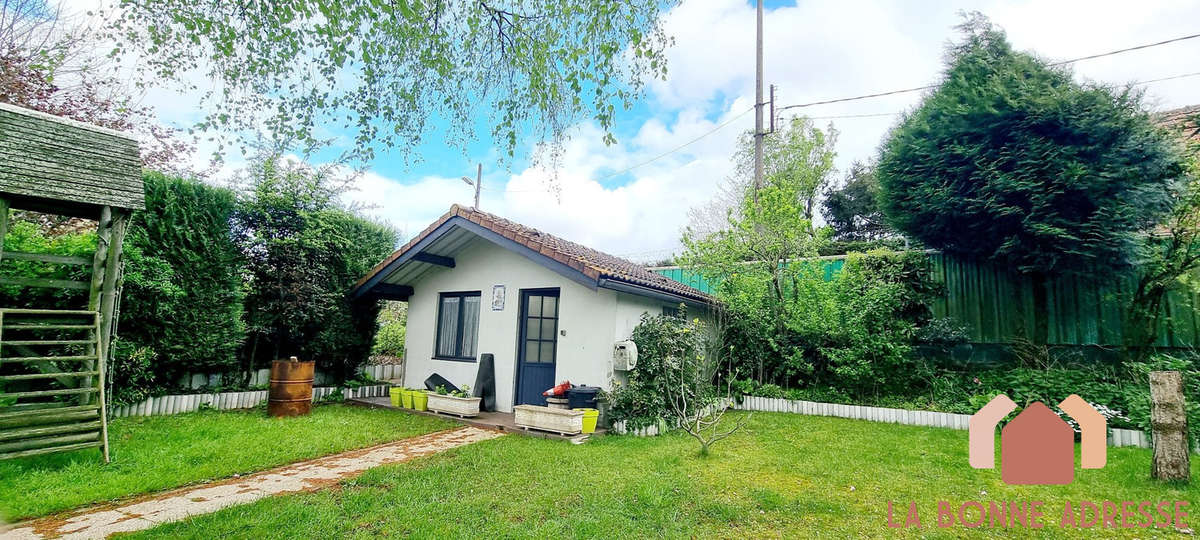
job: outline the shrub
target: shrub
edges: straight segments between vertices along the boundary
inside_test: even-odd
[[[407,304],[399,302],[386,302],[384,307],[381,311],[378,319],[379,329],[375,336],[375,340],[372,350],[372,355],[400,357],[404,356],[405,348],[407,313]]]
[[[702,356],[706,354],[703,331],[698,321],[687,321],[686,310],[681,310],[682,317],[644,314],[633,332],[632,339],[638,347],[638,369],[629,372],[628,381],[624,384],[614,383],[612,390],[603,397],[609,405],[608,416],[613,421],[625,421],[629,428],[635,429],[655,424],[668,415],[668,409],[666,385],[680,380],[681,364],[678,359],[683,356]]]
[[[108,398],[111,405],[127,405],[140,402],[154,395],[154,390],[159,386],[156,382],[155,368],[157,356],[153,349],[146,347],[138,347],[123,339],[115,339],[112,344],[112,360],[108,367],[111,375],[111,382]]]

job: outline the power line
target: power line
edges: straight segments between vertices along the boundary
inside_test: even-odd
[[[1190,73],[1145,81],[1137,82],[1133,83],[1133,85],[1138,86],[1153,83],[1166,81],[1185,78],[1191,77],[1200,76],[1200,72],[1194,72]]]
[[[1194,34],[1156,42],[1107,52],[1049,64],[1052,66],[1058,66],[1076,62],[1114,55],[1127,52],[1144,49],[1200,37],[1200,34]]]
[[[894,116],[900,114],[899,112],[891,112],[887,113],[856,114],[844,115],[824,116],[806,117],[811,120],[827,120],[838,119],[861,118],[868,118],[879,117]]]
[[[820,116],[806,117],[810,120],[826,120],[843,119],[866,118],[893,116],[903,114],[900,112],[892,112],[888,113],[851,114],[845,115]],[[1130,86],[1140,86],[1160,82],[1200,76],[1200,72],[1192,72],[1188,73],[1143,81],[1133,81]]]
[[[780,111],[790,109],[807,107],[873,98],[920,91],[936,88],[937,84],[918,87],[843,98],[824,100],[781,107],[776,110]],[[1052,63],[1051,66],[1057,66],[1139,50],[1197,38],[1200,34],[1193,34],[1162,41],[1086,56],[1068,60]]]
[[[726,121],[710,130],[670,150],[656,156],[648,160],[644,161],[622,170],[600,178],[598,181],[601,181],[624,174],[662,158],[686,147],[720,130],[756,108],[753,106]]]

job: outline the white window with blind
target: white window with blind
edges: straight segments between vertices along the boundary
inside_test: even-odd
[[[476,361],[477,351],[478,325],[481,301],[481,291],[441,293],[439,299],[437,327],[437,335],[434,354],[435,358],[460,361]]]

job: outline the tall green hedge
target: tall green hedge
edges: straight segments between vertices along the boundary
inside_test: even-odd
[[[118,335],[139,347],[149,347],[155,353],[154,372],[161,385],[174,383],[185,373],[226,371],[237,367],[237,355],[245,334],[242,312],[243,293],[241,279],[243,260],[229,228],[238,204],[235,192],[196,181],[150,172],[145,175],[146,211],[135,212],[126,241],[126,271]]]

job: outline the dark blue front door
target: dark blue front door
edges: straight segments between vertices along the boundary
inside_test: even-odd
[[[556,345],[558,329],[559,289],[521,290],[521,301],[519,325],[518,377],[517,404],[546,405],[542,392],[555,386]]]

